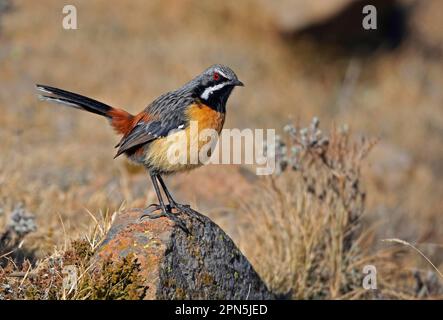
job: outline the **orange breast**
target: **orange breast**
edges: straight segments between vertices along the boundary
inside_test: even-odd
[[[213,129],[220,133],[221,129],[222,130],[225,118],[225,114],[217,111],[201,103],[197,103],[190,106],[187,111],[187,115],[190,121],[197,121],[198,125],[200,131],[204,129]]]

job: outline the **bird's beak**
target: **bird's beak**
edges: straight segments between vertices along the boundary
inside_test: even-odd
[[[241,81],[237,79],[237,80],[234,81],[234,86],[244,86],[243,82],[241,82]]]

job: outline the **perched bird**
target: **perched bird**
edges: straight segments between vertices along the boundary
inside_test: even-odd
[[[59,103],[67,106],[97,114],[106,117],[116,132],[122,136],[120,142],[116,145],[117,151],[115,158],[123,154],[136,163],[145,167],[149,174],[158,199],[159,204],[152,204],[145,209],[141,217],[157,218],[162,216],[166,216],[179,223],[172,210],[185,211],[189,206],[180,204],[175,201],[168,190],[161,175],[167,175],[181,171],[185,171],[200,166],[202,162],[171,162],[168,156],[168,150],[171,146],[171,135],[182,135],[187,148],[194,139],[190,135],[199,133],[204,129],[213,129],[220,133],[224,124],[227,100],[235,86],[244,86],[233,71],[227,66],[217,64],[208,68],[195,78],[176,90],[165,93],[156,99],[138,114],[133,115],[122,109],[116,108],[90,98],[64,90],[44,85],[36,84],[37,89],[42,92],[40,99]],[[197,133],[190,129],[190,125],[193,120],[198,126]],[[163,200],[160,188],[161,187],[168,200],[168,204]],[[202,143],[198,142],[197,150],[202,147]],[[160,214],[155,212],[161,210]]]

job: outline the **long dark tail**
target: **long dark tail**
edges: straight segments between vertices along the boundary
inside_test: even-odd
[[[106,117],[110,119],[112,118],[110,114],[113,108],[101,102],[95,100],[75,93],[52,87],[44,85],[36,84],[37,89],[46,94],[39,95],[39,99],[43,100],[55,102],[63,104],[67,106],[101,115]]]
[[[38,95],[40,99],[46,101],[50,101],[62,104],[67,106],[97,114],[108,118],[115,131],[121,134],[125,134],[132,129],[134,116],[122,109],[112,107],[108,105],[93,99],[71,92],[57,88],[44,85],[36,84],[37,89],[45,94]]]

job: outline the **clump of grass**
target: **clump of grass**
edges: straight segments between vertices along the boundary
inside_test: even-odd
[[[327,137],[320,131],[318,118],[314,118],[309,127],[300,129],[292,125],[285,127],[285,137],[279,139],[276,152],[278,168],[277,175],[266,179],[258,190],[256,200],[242,205],[246,228],[240,228],[242,248],[272,290],[298,299],[323,298],[351,298],[359,297],[365,293],[362,287],[362,266],[368,263],[368,255],[363,246],[366,237],[362,231],[362,217],[364,213],[366,194],[362,187],[360,169],[364,158],[375,143],[363,139],[357,142],[352,140],[346,127],[338,129],[334,128]]]
[[[132,256],[128,256],[117,262],[105,259],[98,264],[94,257],[94,253],[101,243],[109,229],[115,216],[105,212],[99,219],[90,213],[94,223],[89,232],[81,239],[72,241],[63,248],[57,249],[49,256],[33,264],[26,260],[22,264],[15,263],[13,259],[7,259],[5,265],[0,270],[0,299],[36,299],[41,300],[56,299],[142,299],[145,294],[145,290],[140,273],[140,266],[136,258]]]

